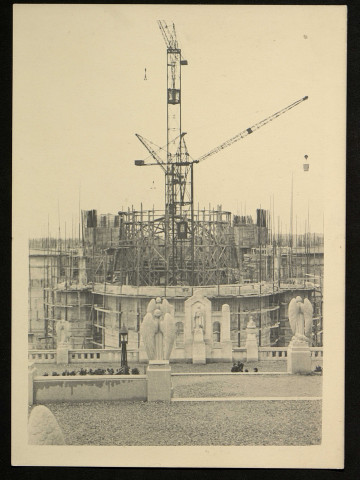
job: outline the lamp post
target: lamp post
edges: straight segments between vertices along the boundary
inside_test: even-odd
[[[125,325],[123,325],[120,330],[119,333],[119,343],[121,346],[121,367],[126,366],[127,366],[127,355],[126,346],[128,342],[128,331]]]

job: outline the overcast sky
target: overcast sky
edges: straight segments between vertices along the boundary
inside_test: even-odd
[[[255,215],[256,208],[270,208],[270,198],[274,196],[275,217],[281,217],[283,232],[289,231],[291,178],[294,174],[294,230],[296,217],[299,231],[303,231],[309,208],[311,231],[322,232],[323,214],[331,216],[326,200],[328,179],[344,162],[345,24],[342,11],[334,7],[220,6],[16,5],[14,21],[14,203],[21,213],[24,227],[30,236],[47,235],[48,215],[52,233],[57,232],[59,213],[62,233],[67,222],[67,236],[78,223],[79,197],[82,209],[97,209],[99,213],[113,213],[132,205],[136,207],[164,209],[164,179],[162,170],[157,166],[145,168],[134,167],[134,159],[147,158],[147,153],[134,134],[139,133],[162,147],[166,142],[166,47],[156,20],[174,21],[183,56],[189,63],[182,70],[182,124],[190,154],[196,158],[248,127],[307,95],[309,99],[253,134],[195,166],[195,204],[204,207],[222,205],[223,209],[239,213]],[[310,171],[305,174],[303,167],[305,153],[309,156]]]

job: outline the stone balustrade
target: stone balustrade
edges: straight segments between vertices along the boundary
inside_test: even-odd
[[[69,349],[68,354],[68,364],[87,363],[111,363],[113,362],[120,363],[121,359],[121,349]],[[28,353],[28,360],[34,363],[50,363],[57,364],[57,350],[30,350]],[[127,357],[129,362],[138,362],[138,349],[131,349],[127,351]]]
[[[323,347],[310,347],[311,357],[314,358],[322,358],[323,356]]]
[[[287,358],[287,347],[259,347],[259,360],[275,360],[277,359],[282,360]],[[310,347],[311,358],[316,358],[323,359],[323,347]]]
[[[287,347],[259,347],[259,360],[284,360],[287,356]]]
[[[69,349],[68,356],[68,364],[87,363],[120,363],[121,359],[121,349]],[[287,358],[287,347],[258,347],[259,355],[259,360],[263,361],[270,360],[283,360]],[[28,354],[29,361],[33,363],[49,363],[56,364],[57,358],[56,350],[30,350]],[[233,361],[247,361],[247,347],[233,347]],[[128,362],[139,362],[139,353],[138,349],[131,349],[127,351]],[[323,347],[310,347],[311,358],[318,358],[322,360],[323,356]]]
[[[56,363],[56,350],[29,350],[28,355],[28,359],[30,362],[37,363]]]

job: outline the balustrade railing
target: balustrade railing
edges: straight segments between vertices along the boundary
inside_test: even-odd
[[[287,356],[287,347],[259,347],[259,360],[275,360],[279,359],[283,360],[288,357]]]
[[[100,363],[121,362],[121,349],[69,349],[68,354],[68,364],[85,363]],[[34,363],[56,363],[57,359],[57,354],[56,350],[30,350],[28,353],[28,360]],[[138,361],[138,349],[129,349],[127,352],[127,358],[129,362],[134,362]]]
[[[56,363],[56,350],[30,350],[28,353],[28,359],[30,362],[37,363]]]
[[[121,359],[121,349],[69,349],[68,354],[68,364],[85,363],[107,363],[116,362],[120,363]],[[287,357],[287,347],[258,347],[259,356],[259,360],[285,360]],[[57,359],[57,354],[56,350],[30,350],[28,353],[28,361],[35,363],[56,363]],[[247,347],[233,347],[233,360],[246,360],[247,354]],[[139,362],[139,350],[135,348],[127,350],[127,357],[129,362]],[[318,358],[319,360],[323,358],[323,347],[310,347],[311,358]],[[181,348],[185,344],[177,344],[176,347]]]

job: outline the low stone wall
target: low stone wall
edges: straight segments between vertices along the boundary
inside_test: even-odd
[[[95,375],[83,376],[77,375],[70,377],[51,377],[35,376],[33,380],[33,403],[72,402],[95,401],[129,400],[130,401],[147,401],[147,382],[146,375],[123,376],[115,375]]]

